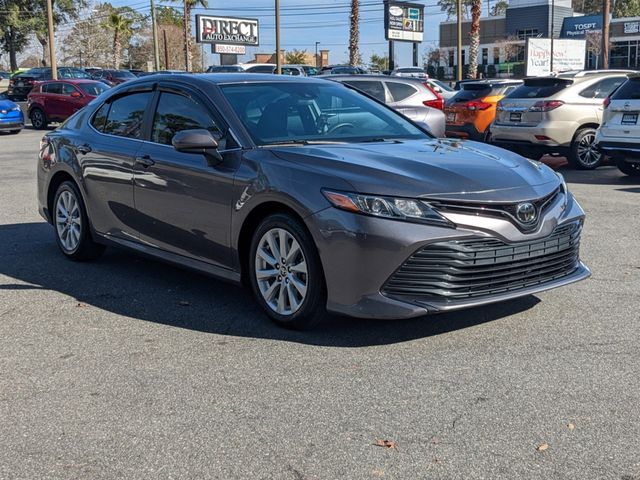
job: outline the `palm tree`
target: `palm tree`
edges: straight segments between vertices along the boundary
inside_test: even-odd
[[[480,39],[480,28],[481,6],[482,0],[473,0],[471,6],[471,15],[470,38],[469,61],[469,70],[468,74],[469,78],[477,78],[478,58]]]
[[[350,65],[355,66],[360,63],[359,44],[359,0],[351,0],[350,27],[349,52],[349,61]]]
[[[132,34],[132,28],[133,20],[125,16],[117,9],[111,12],[103,26],[113,31],[113,53],[112,60],[114,69],[119,69],[121,61],[122,41],[127,38]]]
[[[183,29],[184,27],[184,43],[185,65],[186,71],[190,72],[192,69],[191,34],[191,10],[196,7],[200,6],[204,8],[208,8],[208,4],[207,0],[184,0],[183,4],[184,10]]]

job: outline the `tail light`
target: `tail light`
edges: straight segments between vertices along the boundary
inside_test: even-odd
[[[444,100],[441,94],[432,88],[429,84],[425,82],[423,84],[430,92],[434,94],[436,98],[432,100],[428,100],[423,102],[425,106],[442,110],[444,109]]]
[[[491,106],[491,104],[484,102],[480,100],[473,100],[475,101],[470,101],[464,104],[463,107],[471,111],[476,111],[478,110],[483,111],[489,109]]]
[[[550,101],[539,101],[535,103],[532,107],[530,107],[529,111],[534,112],[547,112],[558,108],[564,104],[564,102],[559,100],[554,100]]]
[[[611,101],[610,97],[606,97],[603,102],[604,109],[607,109],[609,106],[611,102]]]

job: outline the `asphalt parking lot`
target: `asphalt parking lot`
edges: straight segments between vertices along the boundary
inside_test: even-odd
[[[0,135],[0,479],[220,478],[231,479],[595,479],[640,480],[640,215],[640,180],[627,178],[612,166],[585,173],[560,168],[588,216],[582,243],[582,256],[593,272],[593,278],[569,287],[494,306],[406,321],[385,322],[329,317],[312,332],[295,333],[273,327],[243,289],[114,249],[94,263],[73,263],[63,259],[54,242],[53,231],[37,214],[35,192],[36,149],[42,133],[27,129],[18,135]]]

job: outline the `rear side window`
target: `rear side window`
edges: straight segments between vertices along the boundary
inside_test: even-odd
[[[383,84],[381,81],[351,81],[347,82],[344,82],[371,96],[382,102],[386,102],[385,96],[385,92]]]
[[[571,83],[561,82],[530,82],[525,81],[525,84],[517,88],[507,96],[510,98],[523,99],[544,98],[552,96],[564,90]]]
[[[106,134],[138,139],[142,137],[142,126],[145,111],[152,96],[152,92],[141,92],[128,95],[118,98],[111,103],[107,116],[101,131]]]
[[[171,93],[163,92],[160,97],[157,109],[154,118],[152,133],[152,141],[161,144],[170,145],[175,134],[183,130],[196,129],[205,129],[211,132],[219,132],[220,130],[210,114],[206,109],[189,98],[181,95]]]
[[[410,85],[404,83],[394,82],[385,82],[390,92],[394,102],[401,101],[411,96],[417,92],[416,88]]]
[[[106,121],[109,112],[110,104],[106,102],[96,113],[93,118],[91,122],[92,126],[98,131],[103,132]]]
[[[62,84],[60,83],[50,83],[42,86],[42,93],[58,94],[62,94]]]
[[[599,81],[593,84],[580,92],[580,96],[587,98],[604,99],[625,81],[627,77],[614,77],[612,78],[607,78]]]
[[[636,100],[640,99],[640,77],[635,77],[625,82],[612,96],[612,99],[617,100]]]

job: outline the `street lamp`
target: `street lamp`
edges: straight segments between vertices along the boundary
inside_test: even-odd
[[[318,45],[321,43],[317,41],[315,43],[315,63],[316,69],[319,68],[318,48]]]

